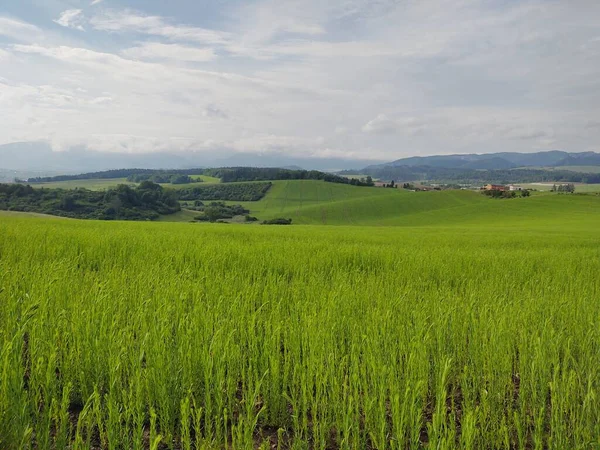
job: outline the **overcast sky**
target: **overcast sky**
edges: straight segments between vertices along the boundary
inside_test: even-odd
[[[49,140],[56,150],[82,145],[97,150],[134,152],[229,149],[242,152],[275,151],[292,155],[384,159],[413,155],[503,151],[530,151],[556,149],[579,151],[600,150],[600,1],[594,0],[330,0],[3,0],[0,4],[0,144],[20,141]]]

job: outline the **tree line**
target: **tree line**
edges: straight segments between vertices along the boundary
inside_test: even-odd
[[[74,175],[64,175],[48,177],[35,177],[27,180],[31,183],[39,183],[94,179],[126,178],[131,182],[151,181],[161,183],[183,184],[193,182],[190,175],[204,175],[219,178],[222,183],[256,181],[292,180],[320,180],[328,182],[361,186],[374,186],[373,179],[369,176],[363,179],[349,178],[329,173],[313,170],[296,170],[276,168],[230,167],[225,168],[156,170],[157,169],[120,169]]]
[[[370,176],[362,180],[354,178],[349,178],[330,173],[313,170],[297,170],[274,168],[236,167],[227,168],[206,169],[204,174],[220,178],[223,183],[234,182],[262,181],[285,180],[320,180],[328,182],[361,186],[373,186],[374,184]]]
[[[176,175],[195,175],[202,174],[203,169],[177,169],[165,171],[166,170],[147,169],[133,168],[131,169],[118,169],[70,175],[64,175],[45,177],[33,177],[28,179],[27,182],[32,183],[38,183],[57,182],[83,180],[96,179],[128,178],[131,176],[136,176],[147,175],[147,176],[163,174],[167,173],[171,176]],[[144,179],[140,179],[140,181],[153,181],[148,178]],[[24,180],[17,180],[22,182]]]
[[[163,172],[145,173],[138,173],[132,174],[127,177],[127,182],[140,183],[144,181],[150,181],[155,183],[179,185],[182,184],[201,183],[203,181],[198,178],[193,178],[189,175],[176,173],[168,171]]]

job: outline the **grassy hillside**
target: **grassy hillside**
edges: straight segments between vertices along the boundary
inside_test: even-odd
[[[482,196],[479,192],[454,190],[450,191],[416,192],[394,189],[357,187],[316,181],[277,181],[266,196],[261,201],[243,203],[252,213],[261,219],[280,217],[292,218],[295,224],[362,225],[407,226],[437,226],[479,225],[496,226],[501,223],[523,226],[534,225],[552,225],[567,223],[578,226],[582,219],[600,226],[600,196],[535,195],[531,197],[506,200],[496,200]]]

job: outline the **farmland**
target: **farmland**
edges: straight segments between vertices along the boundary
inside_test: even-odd
[[[305,448],[594,448],[600,445],[600,408],[597,398],[600,387],[600,277],[600,197],[539,194],[528,199],[494,200],[466,191],[417,193],[300,181],[276,182],[264,200],[251,203],[266,216],[292,215],[294,222],[321,223],[325,211],[326,223],[364,225],[279,227],[79,221],[0,213],[0,448],[127,448],[178,449]]]

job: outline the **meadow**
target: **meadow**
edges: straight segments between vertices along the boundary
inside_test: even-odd
[[[465,191],[418,193],[366,188],[365,194],[336,194],[336,184],[323,193],[314,182],[303,185],[301,194],[279,182],[262,201],[265,212],[301,211],[293,217],[318,224],[324,207],[328,219],[351,205],[364,208],[350,217],[364,217],[369,203],[381,226],[304,226],[280,227],[170,223],[97,222],[1,214],[0,223],[0,448],[213,449],[363,449],[597,448],[600,444],[600,276],[599,196],[538,195],[528,199],[494,200]]]

